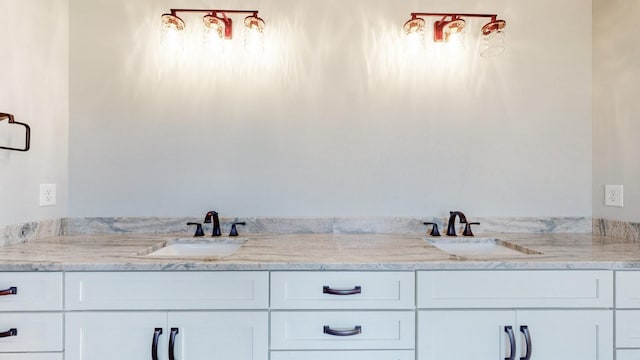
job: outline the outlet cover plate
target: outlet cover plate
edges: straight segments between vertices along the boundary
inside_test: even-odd
[[[624,207],[623,196],[623,185],[605,185],[605,205],[613,207]]]
[[[39,206],[51,206],[56,205],[56,184],[40,184],[39,199]]]

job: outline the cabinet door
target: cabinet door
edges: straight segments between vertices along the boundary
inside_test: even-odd
[[[166,312],[107,312],[97,313],[87,312],[85,313],[67,313],[65,325],[65,360],[129,360],[152,359],[151,355],[155,329],[162,329],[162,334],[158,336],[158,360],[167,359],[167,339],[169,335],[165,327],[167,320]]]
[[[168,316],[168,331],[175,334],[175,344],[174,353],[177,360],[211,360],[215,359],[234,360],[268,360],[268,313],[264,311],[250,311],[248,312],[170,312]]]
[[[561,359],[566,360],[612,360],[614,355],[613,340],[613,318],[612,311],[606,310],[541,310],[537,311],[517,311],[517,317],[518,327],[517,332],[522,345],[519,356],[526,356],[525,334],[521,331],[521,326],[527,326],[530,336],[532,348],[531,355],[531,360]]]
[[[504,328],[515,324],[515,313],[511,311],[476,311],[454,310],[447,311],[435,310],[421,310],[418,314],[418,333],[417,340],[418,360],[481,360],[485,359],[490,360],[504,359],[512,352],[509,335]],[[513,335],[517,337],[516,328],[512,327]]]

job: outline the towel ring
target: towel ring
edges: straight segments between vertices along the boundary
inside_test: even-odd
[[[25,148],[16,148],[10,147],[0,146],[0,149],[25,152],[29,150],[30,146],[30,126],[25,123],[15,122],[13,114],[4,113],[0,113],[0,121],[7,119],[10,124],[14,124],[19,125],[25,127],[26,134],[25,137]]]

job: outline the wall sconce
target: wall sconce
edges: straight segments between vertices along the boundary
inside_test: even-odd
[[[411,13],[411,19],[404,24],[403,28],[411,47],[415,48],[419,46],[424,46],[425,30],[426,22],[422,17],[430,16],[435,17],[439,17],[442,19],[434,21],[433,30],[433,41],[446,43],[457,42],[461,44],[464,40],[464,34],[466,26],[466,22],[462,17],[473,17],[490,18],[490,21],[482,27],[481,32],[482,39],[481,56],[486,57],[490,57],[500,55],[505,49],[504,29],[506,26],[506,21],[498,19],[496,14],[463,14],[441,13]]]
[[[244,19],[245,29],[245,47],[249,50],[263,49],[264,45],[264,32],[265,24],[264,20],[258,17],[258,10],[233,10],[211,9],[171,9],[170,12],[162,15],[162,25],[165,41],[172,42],[176,42],[180,34],[185,28],[185,23],[181,18],[177,16],[177,12],[195,12],[206,13],[206,15],[202,18],[206,43],[219,43],[223,40],[231,40],[233,37],[233,21],[226,14],[251,14]]]

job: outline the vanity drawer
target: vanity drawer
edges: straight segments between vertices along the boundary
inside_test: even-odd
[[[640,348],[640,310],[618,310],[616,313],[616,348]]]
[[[63,288],[62,273],[37,273],[15,272],[2,272],[0,275],[0,291],[3,295],[0,296],[0,311],[43,311],[62,310],[62,292]]]
[[[379,350],[377,351],[279,351],[271,352],[271,360],[355,360],[415,360],[415,355],[413,350],[395,350],[389,351]]]
[[[4,333],[13,330],[15,335],[0,338],[0,353],[20,352],[55,351],[62,351],[63,327],[62,313],[5,313],[0,315],[0,332]]]
[[[271,307],[275,309],[413,309],[415,300],[415,281],[413,272],[271,272]]]
[[[616,274],[616,308],[636,308],[640,309],[640,271],[618,271]]]
[[[399,349],[410,350],[414,349],[415,339],[415,311],[347,311],[283,312],[273,311],[271,315],[271,350],[360,350]]]
[[[0,360],[62,360],[63,358],[62,353],[14,353],[10,354],[0,354]]]
[[[417,276],[417,300],[419,308],[541,308],[547,307],[566,308],[611,308],[613,304],[613,273],[609,271],[572,271],[420,271]]]
[[[65,282],[66,300],[66,308],[70,310],[157,310],[230,309],[268,309],[269,278],[267,272],[170,272],[160,271],[158,272],[91,272],[67,273]]]
[[[616,353],[616,359],[619,360],[636,360],[640,359],[640,350],[635,349],[637,350],[617,350]]]

